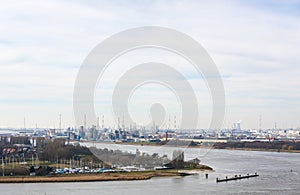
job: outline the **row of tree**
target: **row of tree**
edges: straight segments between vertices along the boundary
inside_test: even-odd
[[[286,141],[277,141],[267,142],[255,141],[253,142],[234,142],[220,143],[216,143],[214,146],[214,148],[218,149],[231,148],[244,148],[263,149],[268,149],[287,150],[300,150],[300,142]]]

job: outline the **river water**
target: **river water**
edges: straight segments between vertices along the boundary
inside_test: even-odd
[[[185,151],[185,159],[191,159],[197,157],[201,159],[201,163],[208,165],[214,168],[214,172],[209,172],[209,178],[205,180],[205,173],[201,172],[196,175],[181,177],[153,178],[149,180],[141,181],[123,181],[101,182],[77,183],[65,183],[13,184],[0,184],[0,195],[17,194],[69,194],[76,195],[82,194],[86,195],[93,194],[123,194],[137,195],[140,194],[146,195],[155,194],[162,194],[166,195],[171,194],[262,194],[300,194],[300,154],[294,153],[261,152],[253,151],[222,150],[208,149],[190,148]],[[97,147],[102,148],[120,149],[134,152],[138,148],[141,152],[166,154],[170,157],[174,148],[147,146],[136,146],[108,144],[96,144]],[[216,177],[232,176],[238,174],[254,173],[255,171],[261,176],[254,178],[246,179],[221,183],[216,183]]]

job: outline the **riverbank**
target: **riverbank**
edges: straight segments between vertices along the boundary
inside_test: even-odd
[[[194,148],[213,149],[219,149],[230,150],[234,150],[253,151],[257,151],[272,152],[276,152],[293,153],[300,153],[300,150],[290,149],[291,150],[285,149],[266,148],[247,148],[231,147],[227,147],[221,148],[217,146],[218,147],[214,146],[199,145],[195,146],[187,146],[187,148]],[[115,143],[113,142],[109,144],[129,145],[133,145],[148,146],[153,146],[164,147],[164,145],[156,144],[158,143],[140,142],[119,142]],[[180,147],[182,146],[168,145],[166,146],[169,147]]]
[[[118,181],[125,180],[123,181],[136,180],[146,180],[150,179],[154,177],[163,177],[186,176],[194,174],[196,173],[191,170],[186,170],[188,171],[182,170],[160,170],[158,171],[143,171],[135,172],[117,173],[113,173],[91,174],[71,174],[67,175],[45,176],[27,176],[23,177],[19,176],[10,176],[0,177],[0,183],[43,183],[64,182],[85,182],[108,181]],[[196,171],[202,171],[199,169],[195,170]]]
[[[277,152],[292,153],[300,153],[300,150],[290,150],[276,149],[272,149],[256,148],[215,148],[217,149],[232,150],[236,150],[251,151],[256,151],[271,152]]]

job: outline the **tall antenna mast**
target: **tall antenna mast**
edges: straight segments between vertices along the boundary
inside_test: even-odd
[[[97,117],[96,128],[96,130],[100,129],[99,121],[99,117]]]
[[[59,129],[60,133],[62,133],[61,130],[62,132],[61,125],[61,114],[59,114]]]
[[[259,119],[259,130],[262,130],[262,116],[260,114]]]
[[[176,129],[176,114],[174,117],[174,129]]]
[[[5,168],[4,164],[4,160],[2,155],[2,175],[3,177],[5,175],[4,166]]]
[[[102,129],[104,129],[104,115],[102,115]]]
[[[23,121],[24,129],[26,129],[26,120],[25,116]]]
[[[84,114],[84,131],[86,128],[86,114]]]

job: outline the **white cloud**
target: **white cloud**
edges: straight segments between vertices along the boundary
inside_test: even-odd
[[[258,2],[232,1],[145,1],[141,2],[119,1],[112,2],[106,1],[79,1],[75,2],[63,1],[31,1],[22,2],[17,1],[1,2],[0,11],[0,109],[5,111],[0,114],[0,126],[23,126],[22,118],[26,115],[38,118],[44,126],[50,126],[57,120],[58,113],[63,113],[66,125],[73,125],[72,112],[72,95],[75,78],[81,63],[92,48],[101,41],[113,34],[122,30],[138,26],[153,25],[170,27],[186,33],[201,43],[211,55],[223,76],[228,104],[225,125],[242,119],[244,127],[257,128],[258,115],[263,115],[263,127],[272,127],[275,121],[283,126],[299,126],[300,104],[299,106],[300,93],[299,64],[300,38],[299,1],[278,1]],[[107,92],[113,86],[115,75],[122,74],[120,69],[111,67],[111,80],[106,81],[109,85]],[[158,60],[170,59],[169,63],[177,64],[168,54],[164,54],[160,57],[152,52]],[[186,75],[192,72],[184,66],[177,65],[178,69]],[[209,103],[209,94],[200,93],[207,98],[202,104]],[[198,83],[198,79],[189,79],[194,86]],[[28,126],[34,126],[35,122],[28,122]]]

